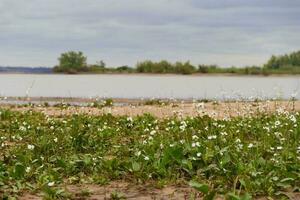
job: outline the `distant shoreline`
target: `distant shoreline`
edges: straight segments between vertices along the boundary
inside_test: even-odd
[[[166,73],[78,73],[74,74],[62,73],[37,73],[17,72],[0,72],[0,75],[66,75],[70,76],[79,75],[113,75],[140,76],[197,76],[203,77],[210,76],[218,76],[239,77],[292,77],[299,76],[300,78],[300,74],[294,73],[275,73],[266,75],[262,74],[246,74],[226,73],[200,73],[186,74]]]

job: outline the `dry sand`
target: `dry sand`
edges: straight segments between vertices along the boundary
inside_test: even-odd
[[[290,111],[294,110],[296,111],[300,111],[300,101],[263,101],[261,102],[219,102],[197,103],[171,103],[168,105],[130,105],[106,107],[102,108],[98,108],[82,106],[69,106],[65,108],[53,107],[54,106],[45,107],[41,106],[29,107],[6,105],[1,105],[2,108],[11,108],[12,110],[21,111],[32,110],[45,113],[47,115],[55,116],[64,115],[81,114],[98,115],[110,113],[114,115],[118,115],[135,116],[140,115],[147,113],[160,118],[175,116],[174,115],[182,117],[202,115],[208,115],[212,117],[219,118],[225,118],[237,116],[248,116],[257,114],[259,112],[269,113],[274,112],[279,109],[282,109]]]

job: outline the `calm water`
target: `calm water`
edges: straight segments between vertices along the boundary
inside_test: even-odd
[[[274,98],[278,97],[287,99],[300,90],[300,76],[282,77],[256,77],[244,76],[240,77],[220,76],[184,76],[170,75],[166,76],[152,75],[63,75],[41,75],[7,74],[0,74],[0,96],[20,96],[41,97],[96,97],[129,98],[180,98],[184,99],[191,98],[201,99],[205,98],[212,99],[229,99],[254,98],[258,97],[265,98]],[[296,98],[300,99],[300,94],[297,93]]]

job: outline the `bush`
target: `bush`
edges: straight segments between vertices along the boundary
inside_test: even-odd
[[[62,53],[60,57],[58,58],[59,62],[59,65],[54,67],[53,71],[56,72],[60,72],[69,73],[74,74],[72,73],[84,72],[88,71],[87,64],[87,57],[84,56],[82,52],[69,51],[69,52]]]
[[[155,62],[148,60],[146,61],[145,61],[137,63],[136,68],[137,72],[142,73],[171,73],[186,74],[190,74],[195,72],[196,71],[195,67],[188,62],[183,63],[181,62],[177,62],[174,64],[171,63],[167,61],[163,60],[159,62]]]

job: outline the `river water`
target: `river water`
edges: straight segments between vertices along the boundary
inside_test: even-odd
[[[51,74],[47,75],[27,74],[0,74],[0,96],[57,97],[76,97],[87,98],[91,97],[112,98],[161,98],[200,99],[216,99],[220,100],[233,99],[274,98],[279,98],[288,99],[294,96],[298,99],[300,98],[299,92],[300,86],[300,76],[272,76],[268,77],[258,76],[225,76],[215,75],[203,76],[163,75],[63,75]]]

